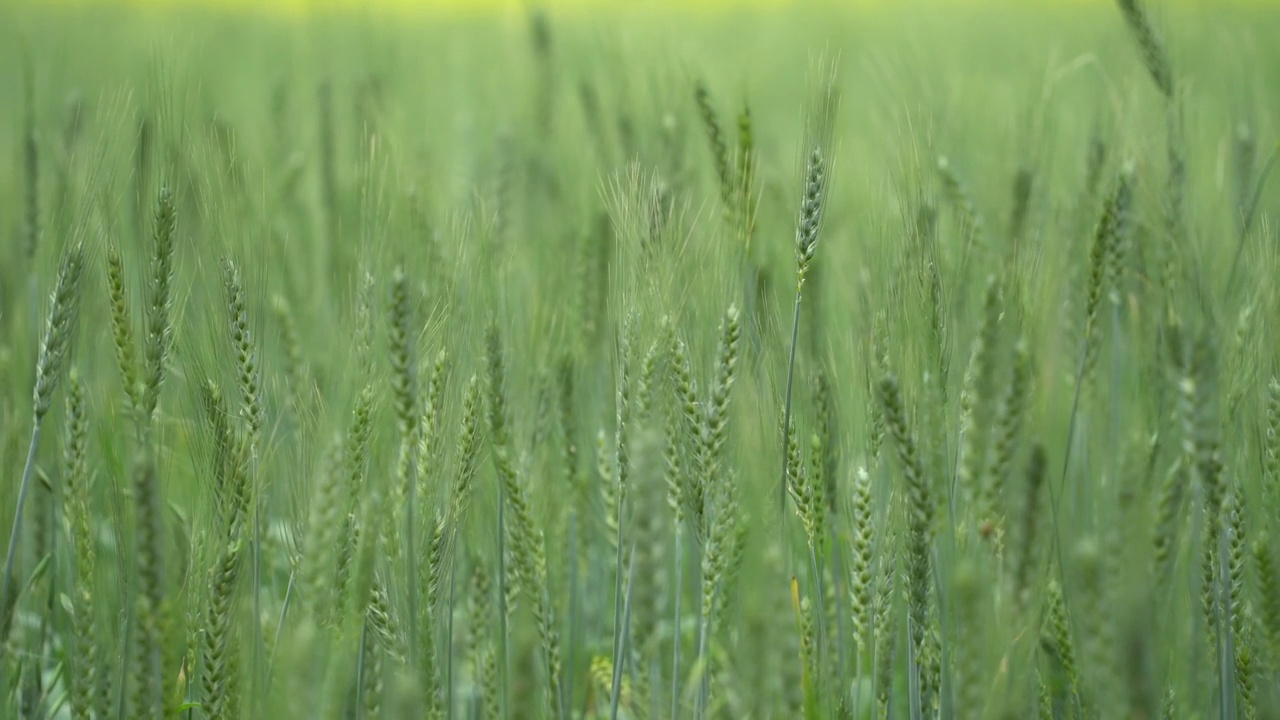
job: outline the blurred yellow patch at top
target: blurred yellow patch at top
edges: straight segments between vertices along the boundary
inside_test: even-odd
[[[352,10],[379,13],[439,12],[444,13],[488,13],[507,10],[526,10],[533,7],[561,10],[602,11],[636,9],[728,10],[738,8],[772,8],[821,4],[824,0],[255,0],[52,0],[52,3],[66,6],[113,5],[139,8],[166,9],[197,7],[258,11],[273,14],[296,15],[335,10]],[[843,7],[885,7],[904,4],[902,0],[827,0],[825,4]],[[1113,3],[1115,0],[1023,0],[1017,4],[1062,5],[1100,5]],[[932,0],[939,5],[986,5],[1007,3],[1011,0]],[[909,5],[928,4],[928,0],[906,0]],[[1254,0],[1258,2],[1277,2],[1277,0]],[[1199,0],[1203,2],[1219,2],[1223,0]]]
[[[270,14],[297,15],[336,10],[359,11],[378,14],[431,13],[466,14],[528,9],[534,7],[558,10],[602,11],[646,9],[716,11],[740,8],[777,8],[810,6],[820,4],[844,8],[863,7],[985,5],[1097,6],[1114,4],[1116,0],[31,0],[36,5],[46,4],[66,6],[121,6],[159,10],[197,7],[256,11]],[[1248,5],[1280,7],[1280,0],[1156,0],[1155,6],[1181,5],[1207,7],[1229,5]]]

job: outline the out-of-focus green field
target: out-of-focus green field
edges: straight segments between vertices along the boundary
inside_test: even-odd
[[[1280,303],[1280,181],[1272,177],[1280,134],[1280,15],[1272,6],[892,3],[683,12],[636,6],[445,14],[331,10],[292,14],[6,3],[0,20],[0,518],[15,517],[0,591],[0,718],[1268,718],[1280,716]]]

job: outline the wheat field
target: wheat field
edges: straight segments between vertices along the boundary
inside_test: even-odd
[[[10,522],[0,597],[0,718],[459,718],[1138,719],[1280,718],[1280,225],[1279,11],[1265,4],[919,2],[836,5],[513,7],[497,12],[386,12],[333,5],[279,13],[193,5],[5,4],[0,19],[0,516]]]

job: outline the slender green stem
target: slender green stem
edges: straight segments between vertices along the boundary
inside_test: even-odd
[[[274,660],[279,646],[288,613],[291,606],[296,580],[296,571],[291,571],[278,620],[270,657],[268,658],[266,670],[266,682],[265,693],[269,695],[273,673]]]
[[[408,479],[407,498],[405,503],[403,561],[408,598],[408,614],[409,660],[410,668],[414,670],[420,667],[418,615],[419,609],[418,584],[414,579],[418,577],[416,536],[415,531],[415,508],[417,501],[417,461],[411,457],[408,462]],[[410,455],[415,444],[412,434],[404,438],[405,447],[403,451]]]
[[[814,680],[819,696],[823,696],[822,690],[827,676],[827,665],[825,595],[825,582],[821,569],[824,564],[819,562],[816,552],[811,544],[809,551],[810,561],[813,574],[813,585],[817,599],[817,637],[816,641],[818,662],[814,674]]]
[[[253,606],[254,618],[252,635],[253,643],[252,665],[253,669],[251,680],[253,692],[250,696],[257,698],[265,691],[266,683],[265,641],[260,620],[262,615],[262,488],[258,468],[257,451],[255,447],[251,464],[254,484],[254,502],[252,548],[253,563],[252,572]]]
[[[117,720],[125,720],[126,716],[128,693],[124,691],[127,686],[129,667],[129,662],[121,662],[117,680],[117,687],[121,689],[117,696],[116,715]],[[123,619],[124,627],[121,633],[121,657],[127,657],[130,650],[134,626],[133,613],[123,612]]]
[[[706,716],[710,689],[709,674],[710,664],[707,658],[708,628],[709,624],[706,618],[706,609],[705,606],[699,621],[699,632],[697,654],[697,661],[699,669],[699,680],[700,684],[696,716],[698,720],[703,720]]]
[[[508,696],[507,690],[509,666],[508,628],[507,615],[508,611],[507,602],[504,508],[506,501],[504,485],[500,481],[497,514],[498,592],[500,633],[499,682],[499,705],[505,718],[508,714],[507,700]]]
[[[622,660],[623,646],[625,642],[624,631],[622,626],[624,582],[622,569],[625,501],[624,489],[619,486],[616,506],[617,514],[617,535],[616,539],[615,578],[613,636],[613,645],[612,649],[615,681],[611,690],[611,704],[616,715],[618,683],[620,679],[618,673],[619,665]],[[630,578],[628,574],[626,591],[629,591]],[[617,720],[612,715],[610,720]]]
[[[1264,166],[1253,192],[1242,223],[1241,229],[1228,280],[1227,289],[1236,288],[1237,273],[1239,269],[1248,237],[1252,228],[1254,218],[1268,178],[1275,165],[1280,154],[1280,146],[1276,147],[1270,154]]]
[[[683,547],[681,527],[678,521],[675,526],[675,548],[674,569],[675,577],[673,627],[673,650],[671,692],[671,720],[679,720],[680,712],[680,681],[681,647],[683,638],[681,610],[683,573],[682,560],[682,551]]]
[[[787,492],[787,464],[786,460],[789,431],[792,413],[794,376],[794,370],[796,361],[801,303],[802,296],[798,287],[793,315],[793,324],[791,336],[784,402],[784,411],[782,429],[782,442],[783,466],[779,488],[779,502],[780,518],[785,516],[785,511]],[[780,533],[786,538],[785,523],[779,522]]]
[[[615,650],[612,678],[610,720],[618,720],[618,715],[621,690],[621,683],[627,655],[626,642],[629,631],[632,592],[634,575],[635,549],[633,544],[630,554],[626,576],[625,595],[622,617],[622,625],[619,630],[618,644]]]
[[[366,663],[368,624],[367,616],[362,623],[359,641],[360,646],[357,658],[356,681],[356,694],[354,708],[357,720],[364,720],[365,714],[364,692]]]
[[[846,611],[844,603],[843,581],[848,580],[840,560],[841,554],[835,551],[839,535],[834,522],[828,524],[830,546],[831,567],[836,605],[835,617],[837,622],[836,635],[837,663],[836,670],[837,686],[841,697],[847,697],[846,691],[842,689],[847,661],[845,647],[845,634],[844,623]]]
[[[3,583],[0,587],[0,594],[5,602],[0,602],[0,608],[8,608],[14,599],[7,597],[13,585],[13,577],[17,548],[20,539],[23,511],[33,473],[36,454],[39,442],[42,422],[38,418],[34,425],[19,489],[3,574]],[[0,649],[0,657],[4,651]]]
[[[456,599],[456,557],[450,562],[449,577],[449,594],[446,624],[446,686],[445,690],[446,704],[446,719],[452,720],[454,711],[453,681],[454,661],[454,610]],[[454,531],[455,540],[450,547],[456,547],[456,524]],[[426,627],[423,632],[434,632],[433,627]]]
[[[568,517],[568,545],[567,550],[569,607],[566,658],[566,669],[564,687],[565,706],[571,710],[574,701],[573,670],[576,666],[577,650],[577,637],[580,609],[579,605],[578,568],[577,508],[571,508]]]

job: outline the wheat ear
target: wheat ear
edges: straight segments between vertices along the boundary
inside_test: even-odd
[[[36,365],[36,378],[33,394],[33,427],[25,465],[19,486],[0,592],[0,609],[5,615],[0,621],[0,627],[8,629],[16,599],[13,575],[22,528],[23,510],[33,474],[36,453],[44,420],[52,405],[53,397],[62,374],[63,366],[72,346],[77,326],[83,270],[85,263],[85,248],[78,243],[68,248],[62,258],[52,298],[52,306],[44,332]]]

